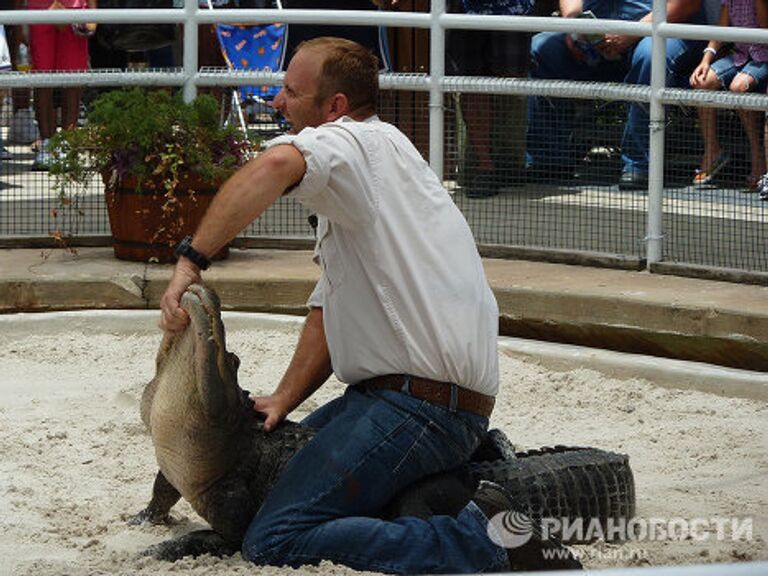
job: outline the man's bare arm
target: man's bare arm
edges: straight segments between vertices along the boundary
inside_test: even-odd
[[[305,161],[301,153],[293,145],[281,145],[268,150],[238,170],[220,189],[202,221],[194,236],[193,247],[203,254],[210,256],[214,254],[268,208],[288,189],[300,181],[306,169]]]
[[[289,366],[274,393],[270,396],[253,398],[256,410],[266,415],[264,426],[266,431],[270,431],[326,381],[332,373],[331,361],[324,330],[322,308],[312,308],[306,319],[299,341]]]
[[[219,191],[194,235],[192,246],[203,255],[210,257],[230,241],[253,220],[258,217],[288,189],[300,181],[307,168],[302,154],[293,145],[280,145],[269,150],[245,165],[228,180]],[[159,324],[164,330],[175,332],[185,329],[189,318],[179,304],[182,295],[188,286],[200,279],[200,269],[187,258],[180,257],[170,282],[160,302],[162,316]]]
[[[559,5],[559,10],[561,17],[576,17],[580,15],[583,11],[583,0],[560,0]]]
[[[702,0],[668,0],[667,5],[667,22],[674,23],[688,22],[702,7]]]

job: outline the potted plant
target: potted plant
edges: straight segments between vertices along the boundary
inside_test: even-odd
[[[96,98],[83,124],[60,132],[51,140],[51,173],[55,176],[62,206],[70,203],[68,191],[72,185],[87,186],[96,175],[103,180],[115,255],[119,259],[139,261],[173,262],[173,249],[181,239],[194,231],[218,188],[234,171],[251,157],[253,145],[236,127],[222,126],[216,99],[205,94],[188,103],[168,91],[133,88],[106,92]],[[226,257],[226,248],[218,257]]]

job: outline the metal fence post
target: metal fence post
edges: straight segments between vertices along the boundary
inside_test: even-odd
[[[444,126],[443,93],[442,81],[445,73],[445,30],[440,20],[446,9],[446,0],[432,0],[431,6],[430,53],[429,139],[429,159],[431,167],[441,181],[443,177],[444,147]]]
[[[646,254],[648,264],[660,261],[663,256],[663,216],[665,125],[665,111],[660,99],[662,91],[666,84],[666,38],[659,35],[658,26],[667,19],[666,0],[654,0],[652,18],[652,55],[649,126],[650,133],[649,150],[649,180],[646,239]]]
[[[196,14],[198,10],[198,0],[185,0],[184,7],[185,15],[184,32],[183,64],[185,79],[183,89],[183,97],[185,102],[190,102],[195,99],[197,92],[197,87],[195,81],[195,77],[198,67],[198,26],[196,18]]]

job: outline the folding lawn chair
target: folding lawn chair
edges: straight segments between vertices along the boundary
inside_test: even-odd
[[[283,68],[287,31],[286,25],[279,23],[267,24],[241,25],[216,24],[216,32],[222,54],[230,70],[278,72]],[[232,109],[245,132],[247,128],[246,118],[243,112],[243,107],[249,107],[257,118],[270,117],[272,130],[283,131],[286,127],[285,123],[269,104],[282,87],[278,86],[261,86],[249,85],[236,88],[232,93]],[[276,8],[283,9],[280,0],[276,0]],[[212,2],[208,0],[209,9],[213,9]]]

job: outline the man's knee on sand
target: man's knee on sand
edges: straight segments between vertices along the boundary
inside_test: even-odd
[[[269,565],[274,563],[277,558],[284,556],[284,551],[289,548],[294,538],[300,533],[296,530],[285,530],[286,521],[274,521],[277,519],[270,517],[261,517],[257,514],[244,537],[241,552],[245,559],[258,565]]]

